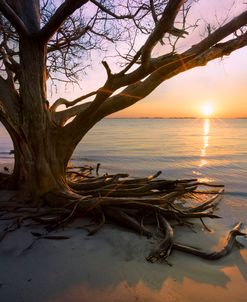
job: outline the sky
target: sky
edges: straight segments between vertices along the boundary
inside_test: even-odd
[[[247,47],[246,47],[221,60],[217,60],[209,63],[204,67],[198,67],[183,73],[165,82],[161,85],[151,94],[143,100],[129,108],[114,115],[116,117],[203,117],[203,106],[210,103],[213,108],[212,116],[222,118],[247,117]]]
[[[188,117],[204,117],[203,108],[206,105],[211,106],[213,117],[224,118],[247,117],[247,46],[222,59],[218,59],[208,63],[207,66],[195,68],[178,75],[161,84],[154,92],[136,104],[110,116],[115,118],[128,117]],[[191,20],[199,18],[208,20],[214,24],[222,21],[226,16],[229,20],[245,9],[247,5],[240,0],[235,1],[231,0],[222,0],[218,1],[210,0],[201,0],[194,8],[191,13]],[[66,91],[60,88],[58,94],[53,94],[52,98],[64,97],[72,100],[101,86],[105,80],[105,70],[101,64],[96,64],[98,67],[89,70],[82,85],[83,89],[81,90],[77,88]],[[196,37],[192,35],[185,39],[181,48],[185,47],[198,40],[198,33]]]

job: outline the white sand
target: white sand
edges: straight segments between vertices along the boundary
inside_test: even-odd
[[[114,302],[130,302],[134,301],[149,302],[184,302],[193,301],[207,302],[211,301],[224,302],[247,302],[247,239],[241,237],[241,241],[246,247],[239,251],[236,247],[232,253],[223,259],[215,262],[206,261],[189,255],[174,251],[169,260],[173,265],[148,263],[145,258],[152,247],[152,241],[121,229],[107,225],[97,234],[88,238],[86,231],[82,229],[67,228],[55,234],[68,235],[71,239],[59,241],[45,239],[37,241],[31,250],[22,252],[32,241],[34,237],[30,234],[30,228],[24,227],[8,235],[0,244],[0,302],[7,302]],[[189,242],[195,246],[202,246],[208,249],[218,246],[217,243],[227,230],[220,220],[206,220],[207,224],[215,230],[212,234],[202,230],[201,223],[195,226],[196,234],[185,227],[176,227],[177,239],[181,242]],[[2,191],[0,197],[5,198]]]

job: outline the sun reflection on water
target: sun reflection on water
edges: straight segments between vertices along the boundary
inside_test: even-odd
[[[201,161],[200,159],[199,167],[202,167],[208,164],[208,162],[205,158],[207,154],[207,149],[209,146],[209,141],[210,123],[210,119],[206,119],[204,120],[203,129],[203,146],[200,153]]]

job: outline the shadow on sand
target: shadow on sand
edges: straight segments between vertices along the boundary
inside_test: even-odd
[[[232,254],[216,262],[208,261],[174,251],[169,260],[172,266],[162,263],[149,264],[145,259],[152,245],[152,241],[129,232],[107,226],[97,234],[91,237],[86,236],[86,231],[79,229],[65,229],[61,234],[71,236],[69,240],[59,241],[41,240],[34,245],[32,249],[23,253],[23,249],[28,246],[33,239],[29,228],[23,228],[11,234],[1,243],[0,254],[1,269],[0,276],[0,300],[7,302],[23,301],[52,302],[71,302],[126,301],[192,301],[200,298],[200,301],[210,301],[205,298],[215,294],[222,298],[225,302],[239,295],[238,301],[242,301],[240,297],[246,297],[247,273],[247,250],[234,249]],[[202,236],[197,233],[183,231],[180,235],[180,241],[190,235],[189,242],[199,246],[205,241],[209,248],[215,247],[219,237],[217,232],[212,234],[204,232]],[[246,239],[242,239],[242,243],[246,244]],[[196,224],[195,229],[202,227]]]

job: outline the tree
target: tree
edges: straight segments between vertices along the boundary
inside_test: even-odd
[[[2,183],[2,186],[14,187],[25,194],[31,200],[37,201],[41,196],[55,205],[58,200],[62,204],[69,198],[74,199],[78,198],[78,192],[85,196],[85,184],[73,184],[66,176],[67,164],[76,146],[90,129],[101,119],[115,112],[132,105],[145,97],[163,82],[180,73],[197,66],[206,65],[209,61],[225,56],[247,44],[247,10],[215,29],[207,24],[208,32],[207,36],[181,52],[177,50],[180,40],[190,33],[198,24],[189,25],[187,19],[190,9],[197,2],[190,0],[143,1],[135,0],[121,1],[71,0],[57,1],[45,0],[41,3],[37,0],[0,0],[0,25],[1,37],[0,52],[1,56],[0,99],[0,120],[6,128],[14,144],[15,163],[13,175]],[[125,53],[118,53],[120,61],[126,63],[114,74],[106,60],[102,61],[106,71],[106,79],[103,86],[73,101],[58,99],[51,107],[48,101],[46,85],[48,79],[64,81],[77,81],[78,74],[84,70],[87,54],[94,49],[103,49],[107,42],[124,45]],[[157,45],[163,46],[164,52],[154,58],[153,51]],[[91,199],[83,204],[84,209],[99,202]],[[67,109],[56,111],[59,105],[65,105]],[[92,101],[78,103],[91,97]]]

